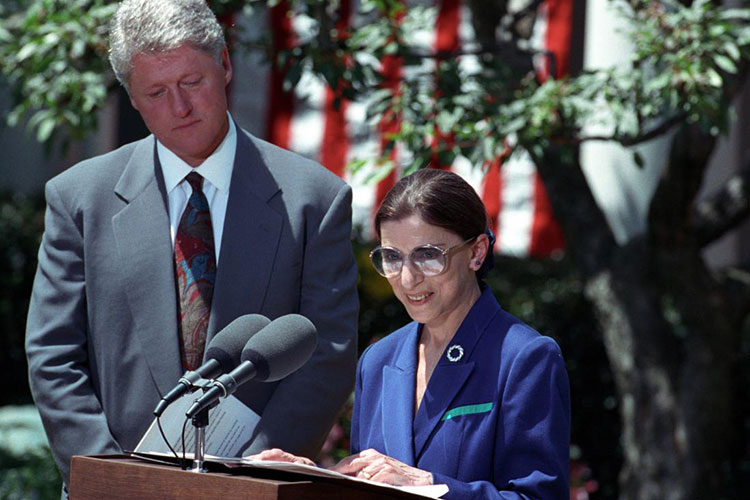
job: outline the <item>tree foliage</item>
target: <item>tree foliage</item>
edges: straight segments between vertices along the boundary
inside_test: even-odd
[[[108,72],[106,24],[114,11],[114,4],[101,0],[79,0],[64,2],[53,0],[33,1],[24,11],[9,11],[0,26],[0,56],[3,72],[10,84],[16,105],[7,118],[10,125],[18,125],[24,117],[29,117],[28,126],[36,131],[36,137],[41,142],[50,141],[56,132],[78,140],[97,127],[96,113],[105,103],[108,89],[112,83]]]
[[[750,57],[750,11],[746,9],[722,9],[709,0],[697,0],[687,7],[674,0],[613,2],[630,23],[634,50],[631,64],[608,70],[588,71],[568,78],[540,80],[529,59],[548,55],[530,53],[513,23],[524,21],[524,11],[504,14],[513,37],[488,41],[481,39],[455,53],[436,53],[415,40],[415,33],[429,27],[437,9],[428,5],[407,8],[400,0],[362,0],[353,27],[339,26],[339,2],[297,0],[288,2],[298,18],[305,18],[309,34],[285,50],[272,52],[268,40],[240,32],[237,46],[249,48],[265,47],[275,63],[286,69],[286,88],[294,87],[305,70],[318,74],[343,97],[354,99],[368,98],[370,117],[392,116],[401,119],[402,126],[392,137],[415,155],[411,169],[426,165],[439,153],[445,165],[458,155],[467,156],[476,166],[508,152],[509,145],[540,153],[553,137],[574,140],[611,140],[629,145],[653,138],[680,121],[696,122],[715,135],[725,131],[728,122],[727,81],[734,78]],[[6,5],[0,25],[0,66],[12,88],[16,106],[7,118],[15,126],[26,116],[41,143],[56,137],[79,138],[96,128],[96,111],[102,108],[115,83],[106,59],[107,24],[116,3],[109,0],[34,0],[24,9]],[[209,3],[221,15],[279,4],[272,0],[215,0]],[[393,82],[382,71],[381,60],[386,56],[399,59],[408,77]],[[593,136],[584,133],[597,123],[603,132]],[[528,1],[526,11],[536,7],[539,2]],[[485,1],[485,8],[496,8],[495,2]]]

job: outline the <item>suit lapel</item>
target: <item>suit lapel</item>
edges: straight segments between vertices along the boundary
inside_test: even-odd
[[[225,220],[208,332],[207,343],[218,331],[240,315],[261,311],[265,292],[268,287],[283,226],[283,217],[269,206],[269,202],[279,191],[279,187],[268,170],[258,149],[245,132],[237,127],[237,147]],[[239,280],[238,276],[253,277]]]
[[[472,358],[473,351],[481,336],[485,331],[491,319],[500,308],[488,287],[484,287],[480,297],[469,312],[443,354],[430,379],[414,422],[414,446],[417,459],[420,457],[430,437],[435,431],[445,412],[451,408],[453,402],[462,391],[475,368],[475,364]],[[458,360],[451,362],[448,358],[447,353],[455,344],[463,348],[463,353]],[[452,351],[452,356],[456,357],[457,351]]]
[[[166,392],[181,375],[177,325],[177,309],[172,246],[169,231],[169,220],[166,194],[162,174],[157,162],[153,137],[149,137],[137,145],[114,190],[128,204],[112,220],[121,268],[128,271],[122,273],[125,291],[133,318],[135,335],[140,339],[142,348],[153,378],[162,393]]]
[[[420,456],[425,446],[445,412],[464,386],[466,381],[474,369],[474,362],[468,362],[460,364],[438,364],[431,377],[414,421],[414,445],[416,457]]]
[[[381,421],[383,425],[382,433],[385,442],[386,454],[399,460],[409,465],[415,466],[414,442],[412,428],[414,410],[417,350],[417,324],[413,322],[413,329],[409,334],[406,341],[402,346],[394,364],[383,366],[383,396]]]

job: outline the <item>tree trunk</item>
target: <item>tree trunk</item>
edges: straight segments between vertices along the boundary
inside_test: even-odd
[[[620,497],[629,500],[685,500],[727,497],[721,464],[729,455],[728,431],[731,427],[731,378],[734,326],[730,323],[726,298],[702,260],[699,247],[686,231],[686,218],[698,188],[702,172],[713,144],[705,138],[692,137],[688,134],[680,137],[655,199],[648,233],[620,247],[615,244],[605,218],[593,199],[574,152],[569,149],[550,150],[537,164],[557,216],[568,238],[569,250],[577,261],[586,281],[585,293],[592,303],[603,333],[605,347],[615,378],[622,420],[623,466],[620,477]],[[685,150],[684,146],[700,139],[702,150]]]
[[[720,293],[699,259],[687,252],[675,252],[664,258],[655,258],[642,241],[621,249],[612,270],[588,279],[585,293],[593,303],[603,331],[605,345],[618,390],[622,423],[623,466],[620,478],[620,498],[630,500],[665,499],[683,500],[725,497],[722,463],[730,454],[727,432],[731,427],[731,392],[732,332]]]

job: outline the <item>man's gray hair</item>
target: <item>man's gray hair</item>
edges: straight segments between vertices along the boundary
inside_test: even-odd
[[[133,67],[132,58],[139,53],[159,53],[175,49],[185,44],[209,53],[220,64],[225,41],[222,29],[206,0],[126,0],[121,2],[110,24],[110,44],[109,59],[117,79],[127,88]]]

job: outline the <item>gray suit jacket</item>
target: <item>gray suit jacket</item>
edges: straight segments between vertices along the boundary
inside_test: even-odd
[[[178,345],[176,291],[166,194],[152,136],[107,154],[80,163],[47,182],[45,228],[28,317],[26,343],[31,388],[63,480],[68,484],[71,455],[115,453],[133,449],[151,422],[153,409],[163,394],[174,386],[182,374]],[[230,190],[207,340],[241,314],[260,313],[272,319],[288,313],[300,313],[314,322],[319,336],[317,350],[305,366],[279,383],[246,383],[235,394],[262,417],[247,453],[275,446],[303,455],[315,456],[338,412],[351,391],[356,360],[357,313],[356,268],[351,248],[351,190],[343,181],[319,165],[238,130],[237,152]]]

